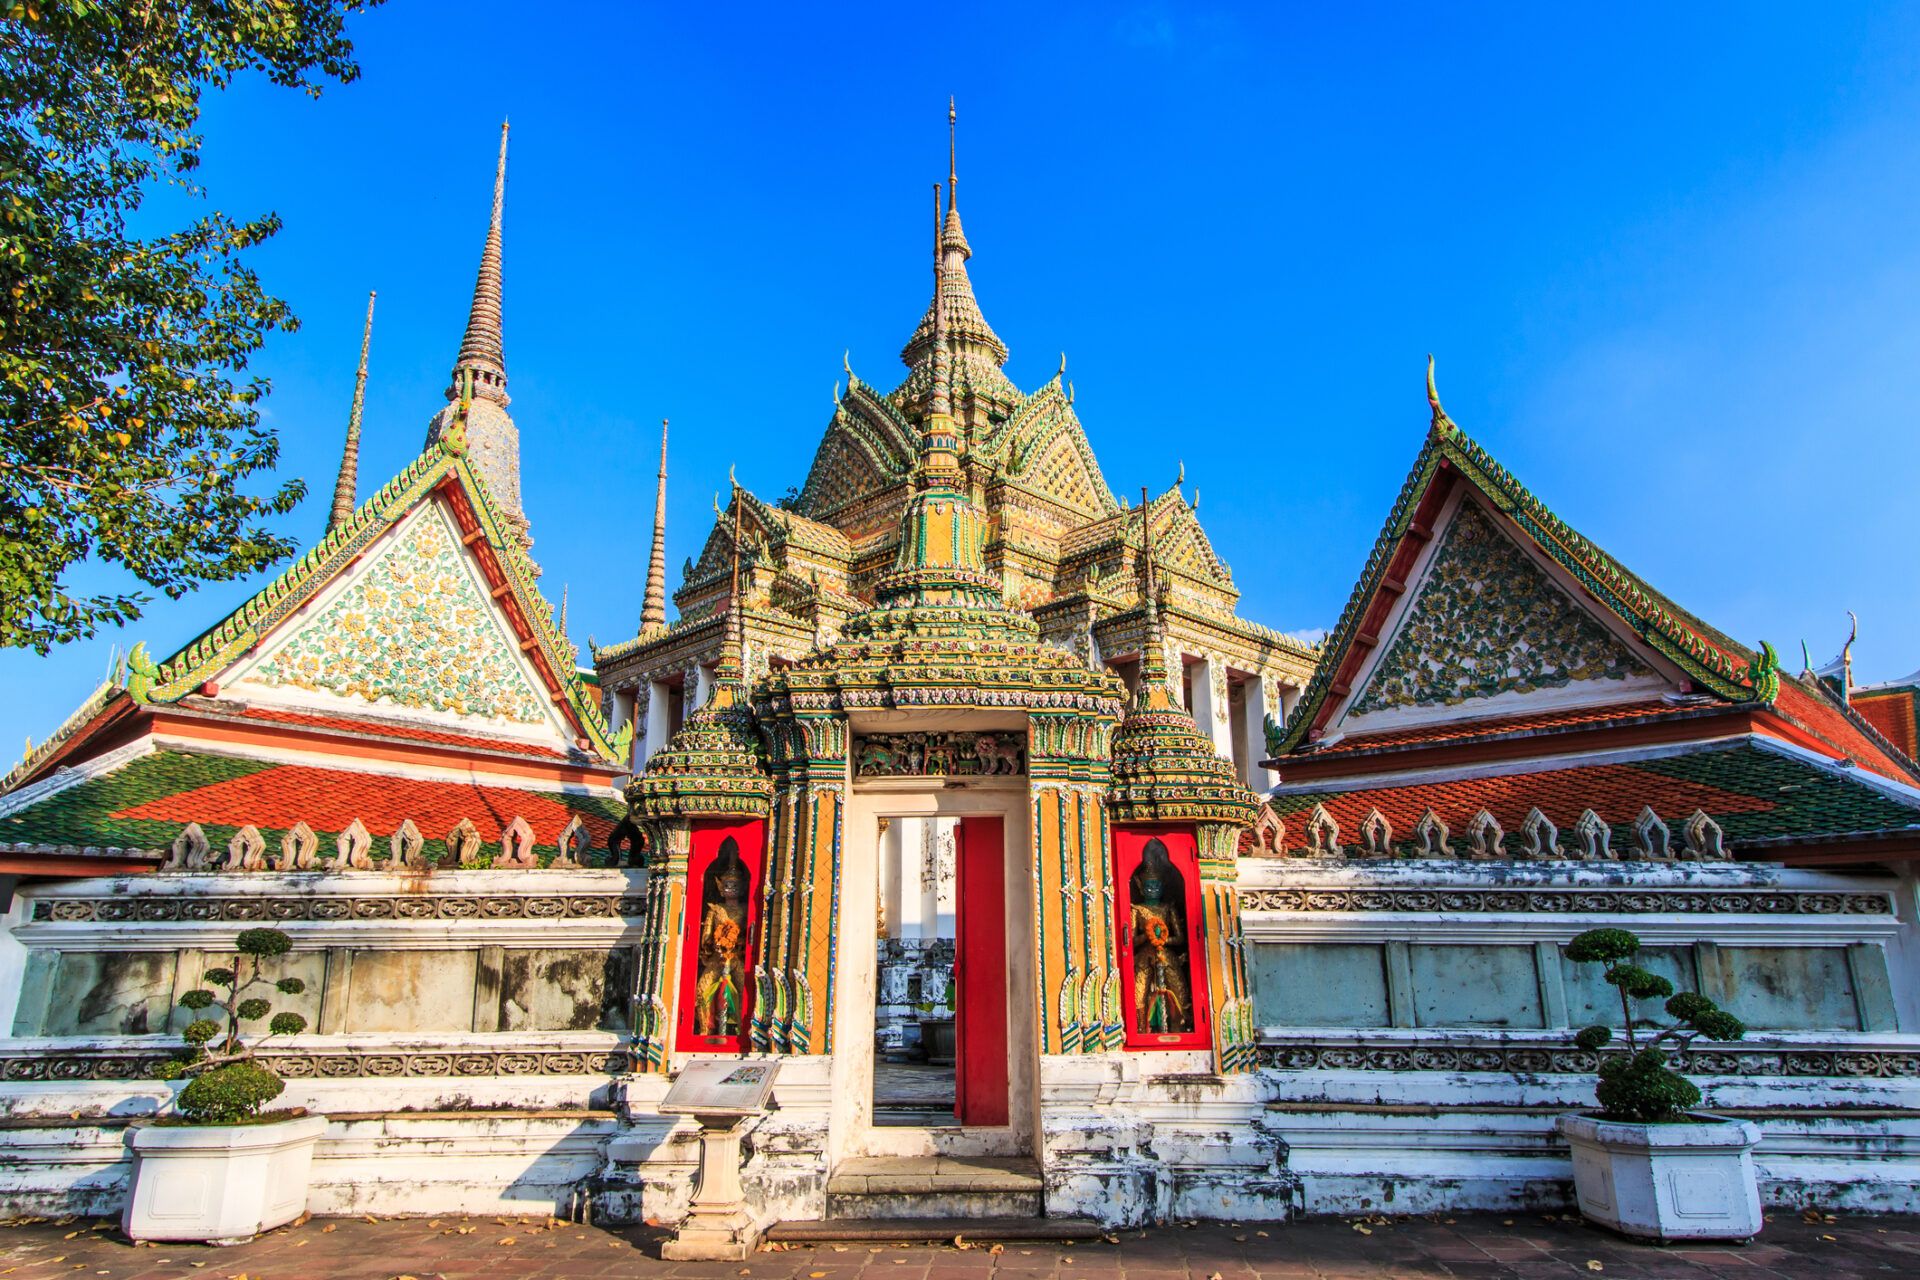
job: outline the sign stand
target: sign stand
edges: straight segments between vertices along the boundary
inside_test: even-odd
[[[741,1141],[746,1120],[765,1113],[778,1063],[725,1059],[692,1061],[682,1071],[658,1107],[662,1114],[692,1114],[701,1126],[701,1154],[697,1188],[688,1213],[673,1238],[662,1246],[662,1256],[669,1260],[744,1260],[755,1250],[761,1230],[745,1202],[739,1176]]]

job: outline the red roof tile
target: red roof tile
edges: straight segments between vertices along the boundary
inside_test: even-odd
[[[1879,695],[1863,695],[1856,693],[1851,703],[1853,711],[1869,723],[1886,739],[1910,757],[1920,756],[1920,737],[1917,733],[1914,695],[1906,690]]]
[[[1915,779],[1912,763],[1903,762],[1835,706],[1803,688],[1796,680],[1783,677],[1775,707],[1861,766],[1903,783],[1912,784]]]
[[[484,842],[496,842],[515,815],[526,818],[538,844],[552,844],[577,811],[598,843],[603,843],[615,822],[571,808],[551,794],[469,783],[433,781],[291,765],[282,765],[146,801],[112,813],[114,819],[158,821],[284,830],[303,820],[318,832],[342,831],[357,817],[375,837],[386,836],[409,818],[427,839],[441,838],[464,818],[471,819]]]

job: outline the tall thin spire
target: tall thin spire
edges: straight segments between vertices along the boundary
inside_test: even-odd
[[[666,467],[668,420],[663,418],[652,545],[641,620],[642,634],[666,627],[665,600],[665,532],[667,471]]]
[[[956,130],[957,116],[954,97],[950,96],[949,115],[950,137],[949,209],[957,207],[957,171],[956,148]]]
[[[1165,710],[1170,705],[1164,637],[1157,601],[1157,588],[1153,566],[1151,529],[1152,507],[1148,489],[1142,486],[1142,543],[1141,558],[1144,602],[1143,637],[1134,705],[1136,710]]]
[[[472,372],[473,382],[470,395],[508,404],[502,323],[502,233],[508,124],[503,120],[490,222],[477,275],[468,322],[455,364],[453,384],[448,393],[449,400],[461,398],[464,373]]]
[[[327,528],[329,533],[350,519],[356,506],[358,452],[367,380],[371,331],[376,293],[370,290],[361,350],[347,433]]]
[[[739,582],[741,527],[741,491],[730,470],[730,483],[732,487],[732,558],[725,635],[723,650],[715,669],[715,686],[739,683],[744,677],[742,603],[740,599]]]

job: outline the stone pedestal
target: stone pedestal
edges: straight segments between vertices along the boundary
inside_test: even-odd
[[[702,1128],[699,1179],[689,1212],[673,1239],[664,1243],[661,1254],[668,1260],[744,1260],[755,1250],[760,1232],[744,1201],[739,1177],[741,1129],[748,1117],[733,1115],[698,1115]]]

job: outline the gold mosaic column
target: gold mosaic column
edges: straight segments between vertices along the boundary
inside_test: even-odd
[[[831,1050],[832,975],[837,942],[847,737],[844,718],[830,716],[801,719],[779,726],[774,743],[776,790],[763,914],[765,971],[758,976],[765,1017],[755,1014],[754,1044],[776,1052],[823,1053]]]
[[[1240,826],[1220,823],[1200,823],[1197,836],[1207,967],[1213,1016],[1213,1036],[1216,1071],[1223,1073],[1249,1071],[1256,1065],[1254,1018],[1245,964],[1245,947],[1235,880]]]
[[[685,897],[691,838],[691,822],[685,819],[669,819],[647,824],[651,850],[645,932],[634,1001],[634,1046],[630,1068],[637,1073],[666,1072],[677,1023],[682,924],[686,913]]]
[[[1113,721],[1085,714],[1049,715],[1036,713],[1030,716],[1030,847],[1036,891],[1035,928],[1038,945],[1037,992],[1041,1047],[1043,1053],[1089,1053],[1119,1048],[1123,1040],[1122,1003],[1114,928],[1113,872],[1105,803],[1106,748]]]

